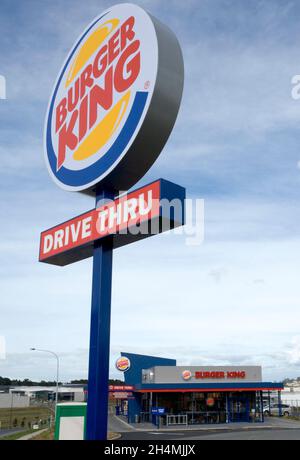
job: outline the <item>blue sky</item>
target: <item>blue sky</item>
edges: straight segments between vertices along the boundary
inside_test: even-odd
[[[299,215],[300,182],[299,153],[300,102],[291,98],[291,78],[300,72],[300,5],[298,1],[275,0],[186,0],[135,1],[171,27],[177,34],[183,49],[186,72],[185,90],[181,111],[174,131],[160,158],[144,178],[142,184],[163,177],[185,186],[189,197],[205,199],[205,241],[200,247],[186,247],[184,238],[174,235],[162,236],[116,251],[114,257],[111,352],[111,376],[120,377],[112,365],[120,351],[156,354],[178,359],[178,364],[263,364],[265,379],[272,380],[300,375],[300,287],[298,269],[300,256]],[[62,269],[38,264],[39,232],[91,208],[92,200],[85,196],[61,191],[51,180],[44,163],[42,135],[47,103],[58,72],[69,50],[86,25],[113,3],[101,0],[42,0],[0,0],[0,72],[7,80],[7,101],[0,100],[1,201],[0,334],[6,338],[7,359],[0,362],[0,374],[12,377],[53,378],[56,363],[28,351],[31,346],[53,349],[61,355],[62,380],[86,377],[90,306],[91,260]]]

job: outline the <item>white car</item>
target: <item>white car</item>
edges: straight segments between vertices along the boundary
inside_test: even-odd
[[[270,406],[268,405],[264,407],[263,411],[265,416],[271,416],[269,415],[280,416],[286,416],[286,417],[290,416],[292,412],[292,408],[288,405],[284,404],[273,404]],[[281,407],[281,411],[280,409]]]

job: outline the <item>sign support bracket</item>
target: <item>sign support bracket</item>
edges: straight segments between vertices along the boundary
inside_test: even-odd
[[[108,414],[108,396],[110,337],[111,307],[112,274],[113,258],[113,237],[108,237],[103,241],[95,242],[93,253],[93,269],[92,292],[90,339],[89,366],[87,410],[86,440],[107,440]],[[96,208],[98,208],[101,201],[110,200],[114,199],[114,194],[107,190],[99,189],[96,192]]]

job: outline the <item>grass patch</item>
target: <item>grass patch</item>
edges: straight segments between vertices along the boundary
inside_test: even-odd
[[[44,432],[39,434],[33,438],[32,439],[32,440],[36,441],[53,441],[54,439],[54,430],[52,429],[53,430],[48,430]],[[108,436],[108,440],[115,440],[119,438],[120,437],[118,434],[114,433],[109,433]]]
[[[28,431],[23,431],[9,435],[0,438],[1,442],[3,440],[17,440],[22,437],[32,433],[35,431],[33,430],[26,430]]]
[[[108,440],[111,441],[116,440],[120,438],[120,434],[116,433],[114,433],[110,432],[109,434],[108,432]]]
[[[53,429],[49,430],[51,429],[48,430],[44,432],[39,434],[33,438],[32,439],[32,440],[37,441],[49,441],[54,440],[54,431]]]
[[[300,422],[300,417],[298,416],[288,416],[290,417],[285,417],[285,419],[295,421]]]
[[[31,406],[24,408],[12,408],[0,409],[0,420],[2,429],[18,428],[31,429],[32,424],[40,424],[41,428],[46,427],[51,415],[49,408],[45,407],[39,407]]]

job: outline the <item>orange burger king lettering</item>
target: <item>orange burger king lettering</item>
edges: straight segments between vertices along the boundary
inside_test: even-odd
[[[132,15],[125,21],[111,37],[106,44],[102,46],[96,55],[93,62],[87,65],[69,88],[67,94],[57,105],[55,111],[56,116],[55,123],[55,129],[58,136],[58,148],[57,169],[61,168],[65,161],[67,148],[74,152],[74,159],[80,160],[92,155],[98,151],[80,152],[80,145],[93,131],[97,122],[104,117],[103,111],[114,110],[114,92],[127,94],[120,100],[115,109],[124,113],[128,105],[130,94],[129,90],[139,75],[141,67],[140,42],[136,37],[134,29],[135,19]],[[104,80],[103,85],[97,83],[102,76]],[[69,76],[66,86],[70,83]],[[102,110],[99,115],[99,106]],[[114,24],[119,23],[117,19]]]

